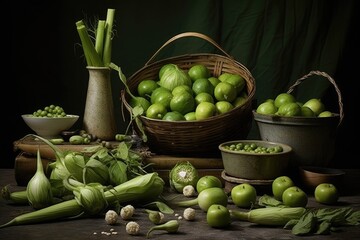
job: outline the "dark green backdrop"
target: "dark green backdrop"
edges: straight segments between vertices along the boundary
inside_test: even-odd
[[[168,0],[142,1],[138,0],[126,1],[122,0],[114,1],[107,0],[47,1],[38,0],[20,4],[12,0],[11,17],[3,25],[11,25],[11,39],[3,33],[3,40],[11,42],[11,60],[2,59],[12,65],[6,81],[11,88],[3,88],[3,96],[6,92],[10,97],[3,97],[3,104],[8,109],[5,115],[6,121],[2,128],[0,167],[13,167],[15,155],[12,148],[12,142],[31,132],[21,118],[21,114],[34,112],[34,110],[53,103],[63,106],[67,113],[83,115],[87,88],[88,75],[75,25],[76,21],[83,19],[90,24],[96,17],[104,19],[108,8],[115,8],[115,36],[113,42],[113,62],[120,66],[128,77],[143,66],[163,43],[178,33],[189,31],[201,32],[209,36],[219,43],[225,51],[248,68],[256,80],[256,100],[259,102],[285,91],[299,78],[313,70],[323,71],[333,76],[342,92],[345,116],[343,123],[339,128],[334,166],[348,167],[359,166],[359,163],[342,157],[343,153],[355,148],[357,143],[348,141],[346,137],[354,132],[354,82],[356,74],[355,62],[358,56],[355,52],[355,33],[358,28],[355,13],[358,8],[356,1],[348,0],[276,0],[270,1],[252,0]],[[338,99],[334,89],[326,79],[314,78],[314,80],[304,82],[297,93],[299,100],[307,99],[311,97],[320,97],[331,111],[338,112]],[[202,40],[185,38],[177,41],[162,50],[156,58],[160,59],[187,53],[204,52],[211,53],[216,51],[213,46]],[[112,86],[118,127],[120,133],[127,126],[121,117],[120,91],[123,87],[114,71]],[[254,123],[248,138],[258,138],[258,133]],[[77,127],[81,128],[82,118],[77,122]]]

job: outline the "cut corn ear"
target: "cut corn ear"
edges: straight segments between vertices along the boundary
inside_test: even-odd
[[[258,224],[262,225],[277,226],[284,226],[291,220],[295,220],[300,219],[301,216],[306,212],[306,208],[300,207],[268,207],[264,208],[260,208],[251,210],[247,212],[242,211],[238,210],[229,210],[232,217],[235,219],[243,221],[247,221]]]

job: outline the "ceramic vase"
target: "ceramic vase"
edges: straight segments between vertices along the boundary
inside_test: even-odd
[[[96,67],[88,66],[87,68],[89,75],[88,87],[87,92],[83,123],[84,130],[99,139],[104,140],[114,140],[117,129],[116,131],[116,123],[115,119],[110,75],[110,68],[106,67]]]

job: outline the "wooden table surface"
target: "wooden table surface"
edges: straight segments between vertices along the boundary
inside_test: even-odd
[[[0,239],[26,239],[24,240],[34,239],[38,240],[45,239],[57,240],[74,239],[78,240],[87,239],[146,239],[146,233],[153,224],[148,219],[143,209],[137,208],[132,220],[137,221],[140,225],[140,236],[132,236],[127,234],[125,230],[125,225],[127,221],[121,219],[117,225],[113,226],[107,225],[103,217],[99,217],[52,222],[37,224],[7,227],[0,230]],[[170,239],[174,240],[179,239],[242,239],[325,239],[360,239],[360,226],[342,227],[340,232],[332,233],[328,235],[300,237],[292,235],[291,231],[276,227],[272,227],[258,226],[247,222],[233,221],[228,229],[217,229],[209,227],[206,222],[206,215],[195,205],[196,213],[196,219],[193,221],[180,220],[180,227],[178,233],[173,234],[169,234],[162,231],[153,232],[151,239]],[[346,206],[350,206],[356,209],[360,209],[360,195],[359,186],[360,170],[349,170],[348,181],[353,182],[348,184],[351,188],[355,187],[355,191],[348,192],[340,197],[338,207]],[[3,199],[0,199],[0,225],[5,223],[17,216],[21,214],[32,210],[31,206],[17,206],[11,205]],[[24,190],[24,187],[17,186],[15,181],[13,169],[0,169],[0,187],[10,184],[12,190]],[[309,196],[308,207],[325,207],[315,202],[313,197]],[[100,233],[103,232],[110,232],[111,229],[118,234],[109,236]],[[176,208],[175,213],[182,215],[184,208]],[[166,215],[167,220],[178,218],[174,215]],[[228,207],[232,209],[236,207],[231,204]]]

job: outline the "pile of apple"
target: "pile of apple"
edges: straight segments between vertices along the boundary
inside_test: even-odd
[[[294,182],[290,177],[286,176],[279,176],[273,181],[272,186],[272,190],[273,196],[276,200],[284,202],[282,203],[289,207],[306,207],[308,201],[308,197],[306,193],[300,187],[296,186]],[[234,204],[239,207],[244,208],[248,208],[256,202],[257,193],[255,187],[250,184],[246,183],[242,183],[232,188],[231,193],[231,197]],[[327,204],[333,204],[337,202],[339,197],[338,191],[334,184],[328,183],[321,183],[315,188],[314,195],[315,199],[318,203]]]
[[[299,102],[292,94],[288,93],[281,93],[274,99],[268,99],[263,102],[257,107],[256,112],[262,114],[270,115],[274,114],[276,115],[288,117],[292,116],[315,117],[329,117],[333,116],[332,112],[326,110],[325,106],[320,99],[316,98],[312,98],[308,100],[304,103]]]
[[[304,207],[307,205],[308,199],[307,195],[302,189],[295,185],[293,181],[290,177],[286,176],[280,176],[275,179],[272,184],[272,191],[275,199],[283,202],[285,206],[294,207]],[[339,197],[338,191],[334,184],[328,183],[321,183],[315,188],[314,193],[315,200],[320,203],[325,204],[333,204],[337,202]]]

